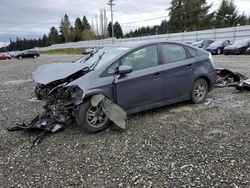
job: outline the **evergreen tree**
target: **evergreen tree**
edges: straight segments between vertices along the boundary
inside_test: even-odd
[[[60,32],[62,35],[65,42],[69,42],[70,40],[70,30],[71,26],[68,15],[66,13],[62,19],[61,18],[60,28]]]
[[[76,41],[80,41],[81,40],[81,36],[83,31],[83,27],[82,22],[80,18],[78,18],[75,20],[74,27],[74,39],[72,40]]]
[[[48,38],[46,34],[44,34],[42,40],[41,44],[39,45],[43,47],[47,45]]]
[[[69,40],[70,42],[74,41],[75,37],[74,27],[72,26],[70,27],[69,36]]]
[[[215,24],[216,22],[215,27],[217,28],[230,27],[238,24],[239,14],[233,0],[222,0],[222,1],[218,10],[216,14],[216,19]]]
[[[236,24],[241,26],[246,25],[248,24],[248,20],[247,16],[243,11],[242,15],[239,16],[236,22]]]
[[[123,32],[121,27],[119,23],[117,22],[116,21],[113,27],[114,27],[114,37],[118,38],[122,38],[123,36]],[[109,37],[112,37],[112,25],[111,21],[108,25],[108,28],[107,28],[109,35]]]
[[[59,42],[59,35],[57,29],[53,26],[52,26],[48,35],[48,42],[47,42],[49,45],[56,44]]]
[[[209,14],[208,12],[212,5],[207,5],[206,0],[172,0],[171,3],[171,7],[169,8],[170,12],[169,15],[170,17],[168,29],[171,32],[180,32],[197,30],[202,29],[206,29],[211,27],[214,14],[213,12]]]
[[[122,38],[123,36],[123,32],[121,27],[119,23],[117,22],[115,22],[114,27],[114,36],[117,38]]]
[[[112,37],[112,24],[113,23],[109,22],[107,29],[109,37]]]
[[[85,15],[82,20],[83,31],[86,30],[90,30],[91,28],[89,23]]]

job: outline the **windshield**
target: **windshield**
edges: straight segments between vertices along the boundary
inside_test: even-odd
[[[198,46],[202,45],[202,43],[204,41],[198,41],[196,42],[195,42],[191,45]]]
[[[239,40],[241,41],[237,41],[232,45],[237,46],[247,46],[250,42],[249,40]]]
[[[88,67],[92,69],[97,69],[104,65],[117,56],[118,56],[124,52],[125,51],[129,49],[130,48],[120,47],[116,47],[111,48],[105,48],[98,50],[95,54],[91,55],[90,54],[83,57],[77,60],[76,62],[83,63],[87,64],[86,65],[86,67]]]

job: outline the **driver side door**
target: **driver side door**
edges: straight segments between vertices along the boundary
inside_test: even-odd
[[[137,112],[143,110],[145,110],[156,103],[160,102],[164,99],[163,88],[163,76],[159,67],[159,62],[158,49],[157,45],[151,45],[136,50],[126,55],[120,59],[120,65],[126,65],[130,66],[134,69],[131,73],[124,75],[117,75],[115,79],[115,87],[117,104],[119,105],[128,112]]]

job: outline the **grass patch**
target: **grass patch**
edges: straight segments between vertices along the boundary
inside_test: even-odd
[[[58,49],[54,50],[40,51],[40,54],[52,54],[50,55],[57,54],[78,54],[78,55],[82,54],[82,52],[86,49],[82,48],[70,48],[66,49]]]

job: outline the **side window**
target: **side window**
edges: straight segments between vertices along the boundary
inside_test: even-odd
[[[186,51],[183,46],[179,45],[171,44],[162,44],[162,49],[164,61],[165,64],[174,62],[181,61],[187,59],[187,56]]]
[[[142,48],[122,58],[121,59],[121,65],[127,65],[132,66],[134,71],[143,69],[151,67],[158,65],[158,60],[157,49],[156,45],[152,45],[154,46],[150,46]]]
[[[119,66],[119,61],[118,61],[114,63],[108,68],[106,73],[107,75],[114,74],[116,70]]]

